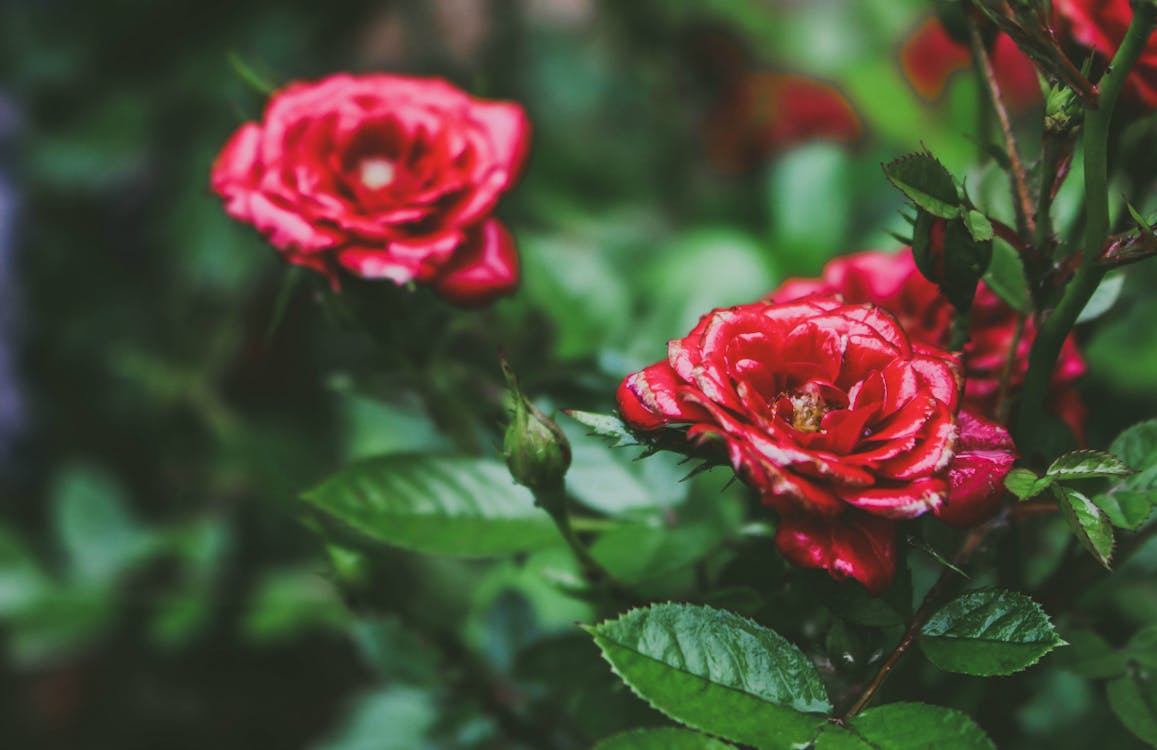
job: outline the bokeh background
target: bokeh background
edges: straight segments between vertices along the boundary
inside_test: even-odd
[[[348,71],[385,70],[446,77],[477,95],[517,99],[528,109],[536,131],[527,172],[500,209],[518,236],[526,273],[521,293],[481,314],[456,315],[457,333],[500,380],[495,352],[504,348],[532,391],[555,393],[556,405],[609,410],[617,378],[662,356],[665,340],[685,333],[706,309],[753,300],[788,276],[814,274],[836,253],[897,246],[902,198],[883,179],[879,164],[926,144],[993,206],[1008,187],[992,164],[978,167],[977,86],[965,72],[931,100],[919,95],[900,65],[900,48],[929,15],[922,0],[446,0],[405,2],[6,0],[0,7],[0,746],[7,748],[313,748],[317,750],[535,746],[486,710],[489,697],[463,698],[454,676],[462,661],[395,617],[359,618],[335,593],[322,546],[299,519],[298,494],[352,458],[440,444],[414,393],[381,368],[370,341],[334,322],[317,279],[286,281],[287,270],[248,228],[231,223],[207,188],[210,163],[230,132],[263,107],[244,73],[277,83]],[[457,626],[465,644],[545,722],[577,723],[576,737],[591,739],[656,717],[619,687],[572,626],[586,611],[534,577],[534,562],[454,564],[398,554],[398,593]],[[1153,271],[1139,268],[1107,315],[1081,333],[1093,370],[1084,387],[1093,415],[1089,439],[1094,446],[1157,407],[1157,299]],[[638,464],[584,440],[578,430],[573,484],[595,510],[672,509],[706,520],[690,537],[650,538],[655,547],[713,545],[742,524],[742,503],[712,483],[677,484],[678,469],[661,461]],[[978,682],[967,697],[990,732],[1035,730],[1055,747],[1076,747],[1105,710],[1079,681],[1036,686],[1042,697],[1011,717],[987,718]],[[791,76],[815,78],[847,98],[856,127],[768,136],[778,83]],[[534,703],[559,669],[589,672],[589,688],[563,706]],[[453,342],[444,341],[428,365],[446,393],[457,389]],[[1030,102],[1019,114],[1030,158],[1040,110]],[[1062,221],[1073,222],[1078,207],[1061,195]],[[782,612],[784,633],[803,627]]]

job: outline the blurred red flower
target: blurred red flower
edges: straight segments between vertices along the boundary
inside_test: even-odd
[[[704,127],[709,157],[716,168],[722,172],[733,173],[761,163],[764,159],[797,145],[814,140],[827,140],[845,143],[857,141],[862,133],[862,122],[847,99],[834,87],[808,77],[771,71],[747,72],[737,79],[708,115]]]
[[[1053,8],[1065,22],[1070,36],[1081,45],[1095,50],[1107,60],[1111,58],[1124,38],[1133,15],[1129,0],[1055,0]],[[1128,78],[1126,91],[1130,91],[1149,108],[1157,107],[1157,34],[1150,37],[1148,44]]]
[[[339,268],[366,279],[387,279],[399,285],[413,281],[430,285],[450,302],[477,305],[513,290],[518,280],[518,259],[513,239],[501,223],[490,215],[499,197],[517,177],[527,151],[529,124],[520,105],[475,99],[443,81],[381,74],[357,76],[338,74],[314,83],[294,83],[273,94],[261,123],[246,123],[230,139],[213,165],[211,183],[232,217],[254,225],[287,261],[322,271],[336,284]]]
[[[969,525],[994,513],[1003,494],[1002,479],[1015,460],[1011,442],[1005,429],[961,411],[959,363],[948,352],[911,340],[895,317],[877,306],[846,304],[835,296],[815,295],[790,303],[761,302],[712,311],[684,338],[669,342],[668,358],[625,378],[616,396],[622,416],[635,430],[650,431],[686,424],[689,441],[722,440],[734,470],[781,516],[775,542],[787,559],[798,566],[824,568],[835,578],[856,578],[873,594],[887,589],[895,570],[895,522],[932,512],[950,523]]]
[[[951,305],[934,284],[926,279],[917,268],[910,249],[906,248],[896,254],[870,251],[837,258],[826,266],[820,279],[789,279],[767,298],[779,302],[784,302],[815,294],[837,294],[850,303],[869,303],[879,305],[894,314],[914,341],[940,347],[948,346],[953,311]],[[969,409],[990,419],[996,419],[1001,379],[1012,357],[1008,391],[1013,396],[1023,384],[1028,365],[1028,354],[1036,334],[1036,327],[1031,318],[1027,319],[1015,352],[1011,351],[1018,323],[1016,312],[982,282],[974,299],[968,341],[964,347],[962,364],[965,377],[964,402]],[[1050,387],[1050,405],[1081,440],[1087,411],[1074,384],[1088,369],[1071,334],[1064,344]]]
[[[950,75],[971,65],[971,53],[968,46],[951,37],[938,19],[931,16],[906,41],[901,50],[901,64],[905,74],[919,95],[930,100],[941,96]],[[1023,112],[1042,101],[1042,94],[1034,65],[1006,34],[998,34],[990,47],[990,57],[994,73],[1006,107],[1013,112]]]

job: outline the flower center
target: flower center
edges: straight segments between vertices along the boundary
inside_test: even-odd
[[[381,157],[368,157],[361,160],[359,167],[359,176],[362,183],[368,188],[374,190],[384,187],[393,182],[396,174],[396,166],[394,161]]]
[[[818,432],[821,428],[821,422],[827,410],[825,402],[817,393],[799,392],[788,396],[793,408],[792,424],[795,429],[804,432]]]

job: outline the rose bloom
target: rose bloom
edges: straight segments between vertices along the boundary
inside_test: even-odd
[[[689,441],[722,440],[734,470],[781,516],[775,542],[788,561],[800,566],[825,569],[835,578],[853,577],[874,594],[887,589],[895,570],[895,522],[931,513],[954,525],[972,525],[995,513],[1003,493],[1002,481],[1015,457],[1006,430],[960,409],[961,372],[952,354],[912,340],[894,316],[874,305],[847,304],[835,296],[814,295],[791,303],[761,302],[712,311],[684,338],[669,342],[668,358],[625,378],[616,395],[623,417],[634,430],[653,431],[686,424]]]
[[[928,100],[939,98],[952,74],[972,66],[972,56],[968,45],[953,38],[936,17],[930,17],[905,41],[901,51],[901,63],[904,73],[919,95]],[[996,34],[989,50],[989,58],[1005,105],[1015,113],[1023,112],[1040,103],[1043,98],[1035,67],[1031,61],[1005,33]]]
[[[847,302],[877,304],[893,313],[913,340],[939,347],[948,347],[953,308],[935,284],[926,279],[916,266],[910,249],[906,248],[896,254],[871,251],[840,257],[828,263],[820,279],[789,279],[770,295],[769,299],[782,302],[814,294],[840,294]],[[964,347],[962,364],[965,377],[964,402],[971,411],[990,419],[996,419],[1002,379],[1016,335],[1017,313],[982,282],[979,286],[973,303],[968,340]],[[1065,341],[1051,381],[1049,397],[1050,407],[1081,441],[1087,411],[1074,384],[1088,369],[1071,334]],[[1034,322],[1029,317],[1012,356],[1012,368],[1009,374],[1009,393],[1015,395],[1024,382],[1028,366],[1028,355],[1037,331]]]
[[[1124,38],[1133,15],[1129,0],[1055,0],[1052,6],[1066,24],[1069,35],[1081,45],[1095,50],[1106,60],[1111,59]],[[1151,36],[1140,58],[1127,79],[1126,88],[1149,108],[1157,107],[1157,36]]]
[[[427,284],[449,301],[461,304],[480,304],[513,290],[519,278],[515,244],[505,227],[490,215],[498,199],[517,176],[527,151],[529,124],[521,107],[512,103],[474,99],[444,81],[379,74],[357,76],[338,74],[314,83],[294,83],[272,95],[261,123],[246,123],[231,138],[213,165],[211,183],[232,217],[253,225],[289,262],[322,271],[336,286],[339,268],[362,278]]]
[[[819,140],[851,144],[861,137],[863,129],[860,119],[850,103],[837,89],[823,82],[802,76],[771,71],[746,71],[730,88],[709,114],[704,125],[708,154],[714,167],[722,173],[735,173],[760,164],[766,159],[801,144]]]

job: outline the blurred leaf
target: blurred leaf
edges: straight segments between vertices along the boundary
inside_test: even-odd
[[[1110,707],[1119,720],[1134,734],[1152,747],[1157,747],[1157,683],[1151,679],[1133,675],[1118,678],[1109,682],[1107,690]]]
[[[1134,425],[1121,432],[1110,445],[1109,452],[1119,457],[1129,466],[1140,471],[1157,464],[1157,420],[1149,420]]]
[[[1068,453],[1057,458],[1047,469],[1046,475],[1061,480],[1068,480],[1126,476],[1135,472],[1115,455],[1099,451],[1081,450]]]
[[[1027,280],[1022,263],[1016,250],[1002,240],[998,240],[993,242],[993,252],[988,268],[983,277],[984,283],[1014,310],[1023,313],[1030,313],[1032,309]]]
[[[341,727],[328,738],[312,746],[312,750],[419,750],[430,747],[428,734],[433,728],[437,719],[437,707],[428,692],[409,687],[396,686],[363,695],[353,706]]]
[[[973,720],[965,714],[951,709],[918,703],[893,703],[868,710],[850,721],[850,731],[833,725],[826,726],[815,746],[815,750],[916,750],[922,748],[951,748],[955,750],[995,750],[996,746]]]
[[[669,339],[684,335],[693,328],[701,316],[712,309],[754,301],[772,290],[775,279],[769,267],[769,253],[747,233],[728,227],[700,227],[681,234],[661,248],[654,262],[645,267],[635,286],[646,297],[649,313],[635,333],[647,339],[632,347],[632,352],[645,345],[648,349]]]
[[[536,507],[530,491],[514,484],[503,464],[492,460],[420,454],[395,454],[353,463],[302,496],[306,503],[329,517],[373,539],[415,551],[467,557],[497,556],[558,544],[558,533],[548,515]]]
[[[1125,657],[1114,649],[1097,634],[1089,630],[1075,630],[1064,635],[1070,646],[1058,652],[1055,661],[1057,667],[1087,678],[1100,679],[1118,676],[1124,673],[1126,665]]]
[[[1115,543],[1111,521],[1085,494],[1055,484],[1053,490],[1063,515],[1080,544],[1088,550],[1101,565],[1109,569]]]
[[[680,466],[681,457],[668,453],[659,453],[638,461],[638,449],[611,448],[602,441],[586,436],[583,428],[570,420],[563,420],[560,424],[572,447],[572,462],[567,474],[567,491],[584,505],[607,515],[616,516],[648,509],[671,507],[685,501],[690,485],[679,481],[687,472],[687,468]]]
[[[823,685],[810,660],[797,648],[774,632],[749,620],[724,611],[692,605],[660,604],[630,611],[616,619],[587,628],[614,669],[635,692],[665,714],[694,728],[761,748],[788,748],[811,741],[823,720],[819,715],[832,710]]]
[[[591,750],[725,750],[733,746],[708,736],[685,730],[672,728],[633,730],[602,740]]]
[[[1150,669],[1157,669],[1157,623],[1138,630],[1130,639],[1124,651],[1129,659]]]
[[[882,166],[887,179],[919,207],[933,216],[951,220],[961,215],[961,199],[952,174],[931,153],[921,152],[907,155]]]
[[[1157,492],[1151,491],[1114,490],[1108,493],[1098,494],[1092,498],[1093,503],[1103,512],[1113,526],[1129,530],[1135,530],[1141,527],[1149,517],[1157,500]]]
[[[1104,278],[1082,310],[1076,322],[1079,325],[1091,322],[1108,312],[1116,303],[1124,286],[1125,274],[1111,274]]]
[[[90,646],[105,632],[115,618],[117,602],[108,596],[106,591],[89,587],[61,587],[43,591],[36,601],[25,607],[10,622],[9,653],[14,663],[23,666],[39,666],[73,657],[77,652]]]
[[[284,641],[315,629],[335,631],[345,628],[349,614],[331,583],[319,574],[321,565],[268,571],[263,575],[251,597],[242,626],[247,637],[258,642]]]
[[[785,246],[797,246],[808,251],[812,257],[826,258],[845,250],[853,212],[851,158],[846,149],[840,145],[820,142],[789,150],[773,163],[768,174],[767,188],[773,220],[772,242],[780,253]],[[772,290],[768,286],[742,301],[752,301]]]
[[[1064,643],[1057,635],[1047,616],[1036,602],[1024,594],[994,589],[967,593],[950,602],[932,615],[921,630],[920,645],[929,660],[946,671],[982,676],[1010,674],[1029,667],[1054,648]]]
[[[56,529],[73,579],[86,585],[104,586],[112,583],[116,577],[151,551],[155,545],[155,539],[138,525],[127,512],[125,491],[109,474],[95,467],[77,464],[62,469],[53,487],[53,495]]]
[[[31,552],[13,530],[0,527],[0,618],[6,618],[26,609],[55,587],[55,583],[49,578]]]

